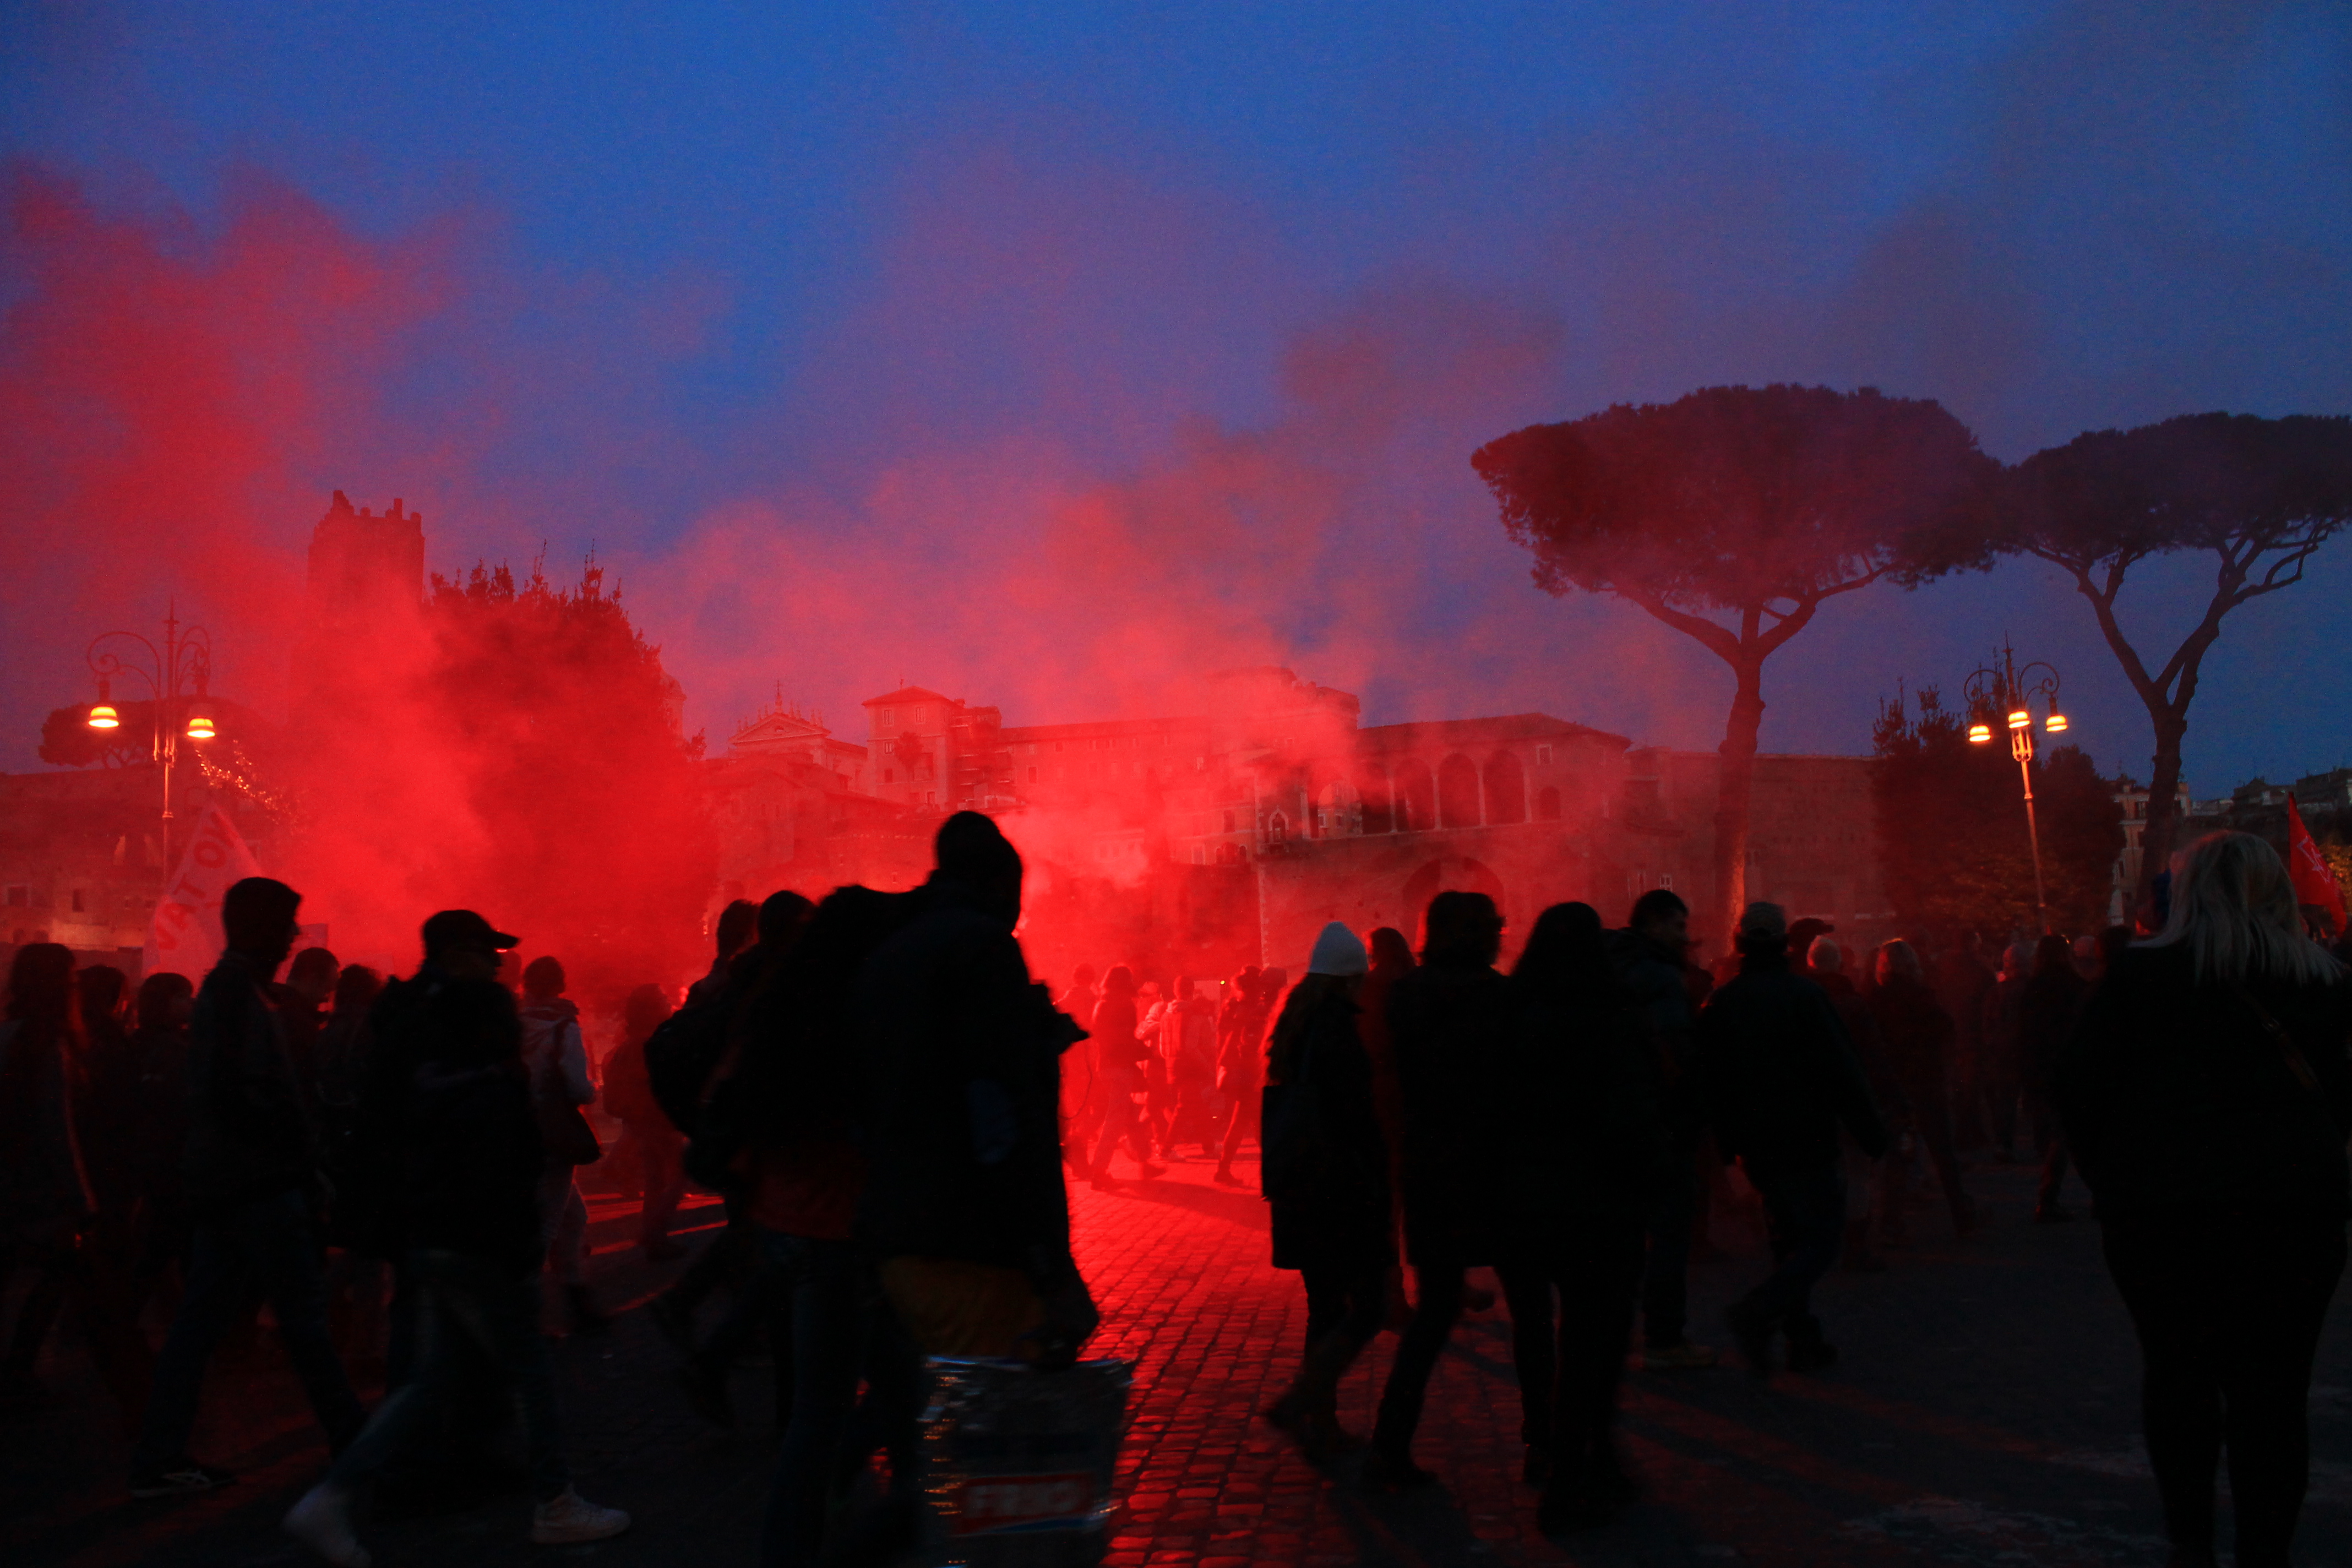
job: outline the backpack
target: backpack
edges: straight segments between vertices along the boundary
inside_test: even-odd
[[[661,1022],[642,1045],[645,1076],[654,1101],[678,1133],[693,1139],[702,1117],[704,1091],[725,1055],[729,1011],[720,1000],[689,1004]]]
[[[782,1142],[803,1126],[856,1103],[856,1063],[851,1046],[850,1004],[856,981],[867,958],[927,905],[919,891],[890,894],[854,884],[833,890],[816,908],[794,947],[763,977],[744,1005],[742,1054],[730,1073],[714,1085],[690,1129],[684,1167],[695,1182],[712,1188],[739,1184],[738,1160],[751,1145]],[[724,1058],[727,1030],[723,1015],[713,1026],[712,1068]],[[658,1029],[646,1047],[651,1070]]]
[[[1261,1192],[1265,1198],[1276,1201],[1307,1195],[1329,1163],[1325,1133],[1313,1084],[1316,1042],[1310,1030],[1297,1055],[1296,1078],[1285,1083],[1266,1083],[1261,1089]]]

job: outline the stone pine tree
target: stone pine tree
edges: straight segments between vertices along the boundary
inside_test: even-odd
[[[1496,498],[1510,537],[1535,553],[1534,581],[1553,595],[1575,590],[1614,595],[1699,642],[1731,668],[1735,690],[1721,748],[1715,848],[1717,934],[1727,940],[1744,901],[1754,761],[1763,711],[1763,664],[1807,626],[1825,601],[1891,576],[1909,586],[1953,568],[1990,563],[1989,508],[2000,470],[1962,424],[1933,401],[1779,384],[1702,389],[1664,405],[1619,405],[1572,422],[1530,426],[1486,444],[1472,461]]]
[[[2008,474],[2010,547],[2049,561],[2069,573],[2152,721],[2155,742],[2141,889],[2168,865],[2179,826],[2174,804],[2180,775],[2182,742],[2203,666],[2232,609],[2298,583],[2311,556],[2352,517],[2352,417],[2292,416],[2275,419],[2220,413],[2186,416],[2128,430],[2091,432],[2029,458]],[[2134,567],[2153,556],[2184,552],[2208,553],[2216,564],[2214,585],[2201,615],[2160,666],[2152,667],[2121,625],[2116,602]]]

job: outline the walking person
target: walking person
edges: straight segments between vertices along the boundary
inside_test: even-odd
[[[571,1332],[602,1333],[610,1321],[594,1305],[586,1282],[586,1209],[576,1182],[576,1167],[596,1162],[601,1152],[594,1134],[581,1111],[597,1098],[588,1075],[587,1055],[577,1006],[563,995],[567,976],[559,960],[544,955],[528,963],[523,973],[522,1053],[543,1138],[545,1158],[541,1199],[549,1264],[562,1288]]]
[[[1465,1269],[1496,1261],[1504,1247],[1500,1186],[1506,1176],[1495,1137],[1509,1093],[1506,1072],[1514,1016],[1509,983],[1495,969],[1504,922],[1491,898],[1478,892],[1448,890],[1433,898],[1426,911],[1421,966],[1399,979],[1391,992],[1388,1020],[1402,1099],[1402,1199],[1408,1257],[1415,1270],[1416,1301],[1380,1401],[1365,1479],[1382,1487],[1425,1486],[1436,1479],[1412,1460],[1411,1445],[1424,1405],[1427,1382],[1463,1310]]]
[[[2179,862],[2167,920],[2158,934],[2117,954],[2058,1061],[2053,1087],[2070,1148],[2096,1201],[2105,1260],[2141,1342],[2145,1438],[2178,1568],[2214,1564],[2216,1469],[2226,1447],[2239,1568],[2285,1568],[2309,1479],[2308,1394],[2316,1342],[2346,1261],[2346,1226],[2352,1204],[2345,1142],[2352,1129],[2352,987],[2341,964],[2305,934],[2287,868],[2261,837],[2229,831],[2200,837]]]
[[[2059,1056],[2070,1041],[2093,988],[2077,966],[2072,947],[2062,935],[2042,936],[2035,951],[2034,973],[2021,997],[2018,1009],[2020,1079],[2040,1168],[2033,1217],[2040,1224],[2065,1223],[2074,1217],[2059,1201],[2069,1162],[2063,1128],[2050,1094]]]
[[[1233,1163],[1244,1139],[1262,1140],[1261,1121],[1266,1021],[1282,1000],[1287,978],[1281,969],[1263,971],[1254,964],[1242,971],[1218,1018],[1217,1089],[1229,1103],[1214,1180],[1222,1185],[1245,1185],[1233,1171]]]
[[[1262,1413],[1270,1423],[1293,1434],[1309,1458],[1320,1458],[1359,1444],[1339,1423],[1338,1382],[1384,1322],[1387,1281],[1396,1258],[1388,1147],[1374,1108],[1370,1061],[1359,1037],[1360,996],[1370,963],[1364,944],[1341,922],[1330,922],[1316,941],[1307,975],[1290,994],[1274,1028],[1263,1092],[1261,1189],[1270,1206],[1273,1267],[1299,1271],[1307,1303],[1306,1344],[1298,1371],[1287,1389]]]
[[[223,1331],[257,1292],[267,1295],[286,1349],[331,1448],[340,1448],[357,1433],[364,1415],[331,1341],[326,1317],[319,1208],[324,1194],[313,1139],[268,986],[295,941],[299,894],[276,879],[248,877],[228,889],[220,911],[228,946],[198,991],[190,1028],[191,1117],[187,1150],[187,1198],[194,1226],[188,1286],[160,1354],[129,1478],[132,1496],[152,1497],[212,1489],[231,1479],[187,1456],[205,1372]]]
[[[1136,984],[1131,970],[1118,964],[1104,977],[1102,995],[1094,1018],[1093,1043],[1096,1076],[1103,1087],[1104,1105],[1101,1133],[1089,1165],[1091,1185],[1100,1188],[1111,1185],[1110,1159],[1122,1140],[1144,1180],[1163,1175],[1164,1168],[1151,1161],[1148,1130],[1136,1097],[1147,1090],[1145,1066],[1150,1047],[1139,1038]]]
[[[1838,1257],[1845,1215],[1845,1193],[1841,1169],[1841,1129],[1874,1159],[1884,1156],[1890,1142],[1850,1043],[1826,993],[1790,967],[1785,911],[1776,904],[1758,901],[1742,912],[1737,938],[1739,972],[1713,993],[1698,1021],[1698,1047],[1710,1088],[1718,1146],[1727,1159],[1736,1159],[1764,1203],[1775,1268],[1769,1277],[1727,1309],[1726,1321],[1751,1373],[1769,1378],[1775,1337],[1785,1336],[1790,1372],[1815,1372],[1835,1363],[1836,1353],[1811,1310],[1811,1290]]]
[[[1905,1125],[1927,1152],[1944,1193],[1955,1236],[1966,1239],[1978,1226],[1976,1205],[1963,1184],[1948,1086],[1956,1025],[1926,983],[1918,952],[1909,942],[1898,940],[1882,943],[1875,957],[1875,982],[1868,1000],[1888,1072],[1900,1090]],[[1883,1213],[1885,1238],[1890,1245],[1902,1245],[1907,1229],[1906,1202],[1909,1168],[1906,1161],[1889,1162]]]
[[[1892,1123],[1903,1100],[1878,1034],[1875,1016],[1845,972],[1843,947],[1827,935],[1815,938],[1807,952],[1807,976],[1824,990],[1842,1022],[1883,1120]],[[1879,1213],[1889,1170],[1901,1156],[1894,1147],[1884,1160],[1866,1155],[1849,1136],[1843,1142],[1843,1166],[1848,1193],[1847,1217],[1840,1265],[1846,1272],[1885,1273],[1889,1264],[1872,1248],[1873,1216]]]
[[[284,1517],[283,1529],[338,1568],[366,1568],[371,1559],[354,1534],[352,1513],[359,1488],[430,1440],[442,1413],[471,1388],[485,1363],[511,1385],[520,1407],[534,1500],[530,1539],[535,1544],[569,1544],[605,1539],[628,1528],[628,1514],[588,1503],[573,1489],[562,1452],[554,1378],[540,1322],[539,1274],[545,1253],[542,1205],[544,1151],[514,999],[495,979],[499,952],[517,942],[468,910],[436,915],[426,940],[441,973],[410,983],[398,1064],[381,1064],[402,1078],[372,1110],[385,1131],[407,1251],[404,1271],[415,1298],[416,1349],[413,1373],[394,1390],[326,1474]],[[461,913],[478,929],[472,942],[450,940],[450,924]]]
[[[1174,998],[1164,1014],[1161,1027],[1162,1047],[1176,1102],[1164,1149],[1165,1157],[1174,1160],[1179,1146],[1196,1143],[1203,1160],[1221,1152],[1215,1117],[1217,1036],[1214,1004],[1198,994],[1195,981],[1187,975],[1175,981]]]
[[[1696,1009],[1691,999],[1687,903],[1669,889],[1653,889],[1640,895],[1630,912],[1628,927],[1613,942],[1612,954],[1627,994],[1643,1010],[1667,1074],[1664,1110],[1672,1150],[1656,1191],[1655,1205],[1647,1227],[1641,1304],[1645,1370],[1706,1369],[1718,1361],[1715,1348],[1690,1341],[1687,1331],[1687,1273],[1701,1193],[1700,1151],[1706,1135],[1708,1108],[1696,1044]]]
[[[1509,1237],[1497,1267],[1510,1306],[1528,1480],[1544,1486],[1538,1521],[1548,1531],[1591,1528],[1612,1520],[1637,1490],[1613,1437],[1618,1391],[1657,1196],[1673,1150],[1664,1062],[1643,1009],[1611,965],[1599,913],[1587,904],[1566,902],[1540,914],[1509,979],[1514,1010],[1508,1079],[1511,1115],[1500,1130],[1506,1151]]]
[[[669,1237],[669,1227],[685,1193],[686,1180],[682,1161],[687,1141],[669,1122],[653,1095],[645,1060],[645,1042],[672,1012],[668,995],[659,985],[648,984],[633,989],[624,1003],[623,1035],[604,1063],[604,1100],[606,1110],[623,1124],[623,1138],[634,1154],[641,1188],[637,1245],[647,1262],[660,1263],[682,1257],[686,1249]]]

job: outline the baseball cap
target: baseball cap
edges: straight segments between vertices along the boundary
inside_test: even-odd
[[[421,931],[425,949],[428,955],[450,948],[469,947],[497,952],[513,949],[520,944],[520,937],[494,929],[483,916],[470,910],[450,910],[437,912],[425,921]]]

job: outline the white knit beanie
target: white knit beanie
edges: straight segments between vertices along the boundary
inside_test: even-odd
[[[1325,927],[1315,942],[1308,968],[1309,974],[1349,976],[1366,974],[1370,966],[1365,945],[1345,923],[1334,921]]]

